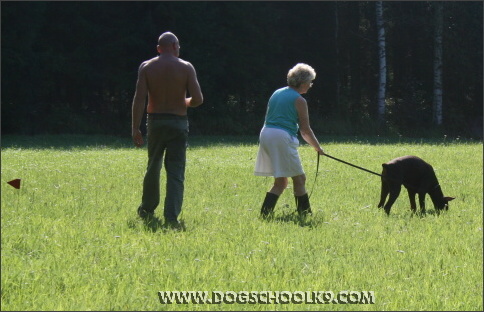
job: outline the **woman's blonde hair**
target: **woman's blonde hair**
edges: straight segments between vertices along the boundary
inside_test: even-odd
[[[293,68],[289,70],[287,77],[287,82],[290,87],[299,88],[301,84],[314,80],[316,76],[316,73],[314,69],[310,66],[306,64],[302,63],[298,63],[298,64],[293,67]]]

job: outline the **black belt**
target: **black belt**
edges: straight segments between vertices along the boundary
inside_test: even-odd
[[[148,118],[155,120],[188,120],[187,115],[182,116],[182,115],[171,114],[167,113],[148,113]]]

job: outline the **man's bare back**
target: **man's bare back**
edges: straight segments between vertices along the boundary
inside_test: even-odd
[[[196,72],[192,64],[179,58],[179,54],[180,46],[177,38],[171,33],[165,33],[160,36],[157,48],[159,56],[142,63],[139,68],[136,90],[132,106],[132,135],[135,145],[139,147],[144,143],[139,127],[143,115],[146,97],[148,97],[148,103],[147,110],[148,114],[160,113],[187,116],[187,107],[197,107],[203,103],[203,97],[199,83],[196,76]],[[188,92],[191,97],[186,97]]]
[[[166,113],[180,115],[187,115],[186,94],[190,83],[193,83],[193,72],[191,64],[171,55],[161,55],[148,61],[144,65],[143,70],[146,80],[148,91],[148,100],[147,113]]]

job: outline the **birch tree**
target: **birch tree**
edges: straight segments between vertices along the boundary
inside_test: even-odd
[[[382,1],[376,1],[376,19],[378,35],[379,67],[379,83],[377,100],[378,114],[378,118],[381,123],[385,120],[385,104],[386,82],[386,61],[385,38],[385,32],[383,14],[383,6]]]
[[[340,96],[341,84],[339,72],[340,71],[339,56],[339,22],[338,3],[336,0],[334,3],[334,33],[335,49],[335,53],[336,81],[336,110],[339,116],[339,113],[341,108],[340,107]]]
[[[443,99],[442,76],[442,44],[443,22],[443,3],[439,1],[440,2],[435,2],[435,13],[434,32],[435,30],[434,39],[434,53],[433,72],[434,76],[433,119],[433,123],[437,125],[442,125],[442,103]]]

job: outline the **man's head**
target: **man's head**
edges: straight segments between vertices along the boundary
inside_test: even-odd
[[[163,53],[173,53],[177,58],[179,55],[179,51],[180,47],[178,39],[173,33],[169,32],[164,32],[166,33],[161,34],[158,40],[158,42],[157,49],[160,54]]]

